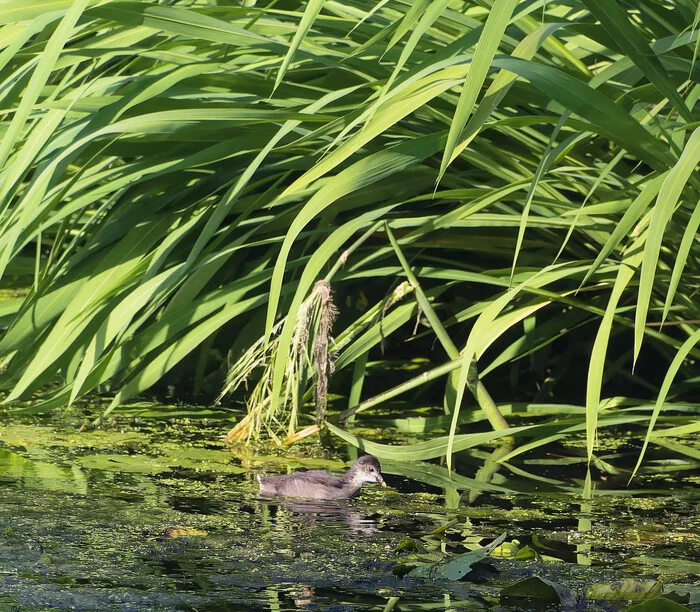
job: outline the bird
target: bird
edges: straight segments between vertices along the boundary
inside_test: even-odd
[[[382,476],[380,464],[376,457],[369,455],[364,455],[357,459],[350,469],[342,476],[337,476],[323,470],[312,470],[294,473],[287,475],[266,477],[257,474],[260,490],[260,494],[266,496],[278,496],[324,500],[338,500],[351,498],[358,494],[364,482],[376,482],[385,487],[387,486]]]

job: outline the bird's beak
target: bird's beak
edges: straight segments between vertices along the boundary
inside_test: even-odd
[[[378,474],[377,477],[377,481],[382,487],[387,488],[387,485],[382,476]]]

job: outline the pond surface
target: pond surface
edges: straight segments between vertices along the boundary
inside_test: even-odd
[[[543,483],[530,493],[518,493],[515,480],[502,476],[497,490],[461,494],[433,486],[435,471],[427,464],[382,464],[389,489],[369,485],[350,503],[299,503],[258,499],[255,473],[282,473],[297,467],[342,469],[351,450],[340,448],[335,459],[308,459],[309,447],[285,457],[226,447],[220,440],[227,423],[199,420],[148,421],[123,417],[100,429],[76,431],[76,424],[58,420],[0,422],[0,610],[224,611],[229,610],[393,610],[528,609],[526,605],[498,607],[502,588],[531,576],[542,576],[570,591],[566,609],[623,610],[628,603],[592,601],[583,597],[590,586],[625,579],[646,580],[646,586],[662,578],[664,592],[680,595],[690,609],[700,609],[700,520],[691,471],[683,489],[640,498],[626,494],[606,494],[587,500]],[[509,545],[457,581],[403,575],[421,564],[450,559],[489,542],[505,531]]]

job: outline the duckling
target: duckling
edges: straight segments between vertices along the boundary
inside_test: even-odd
[[[354,496],[358,493],[365,482],[376,482],[385,487],[387,486],[382,476],[380,463],[373,455],[364,455],[355,462],[348,472],[341,476],[337,476],[322,470],[312,470],[280,476],[266,477],[257,475],[260,486],[260,493],[264,495],[275,495],[300,498],[329,500],[348,499]]]

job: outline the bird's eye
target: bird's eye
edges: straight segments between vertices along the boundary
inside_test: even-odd
[[[374,467],[370,467],[369,470],[371,472],[375,472],[375,468]]]

